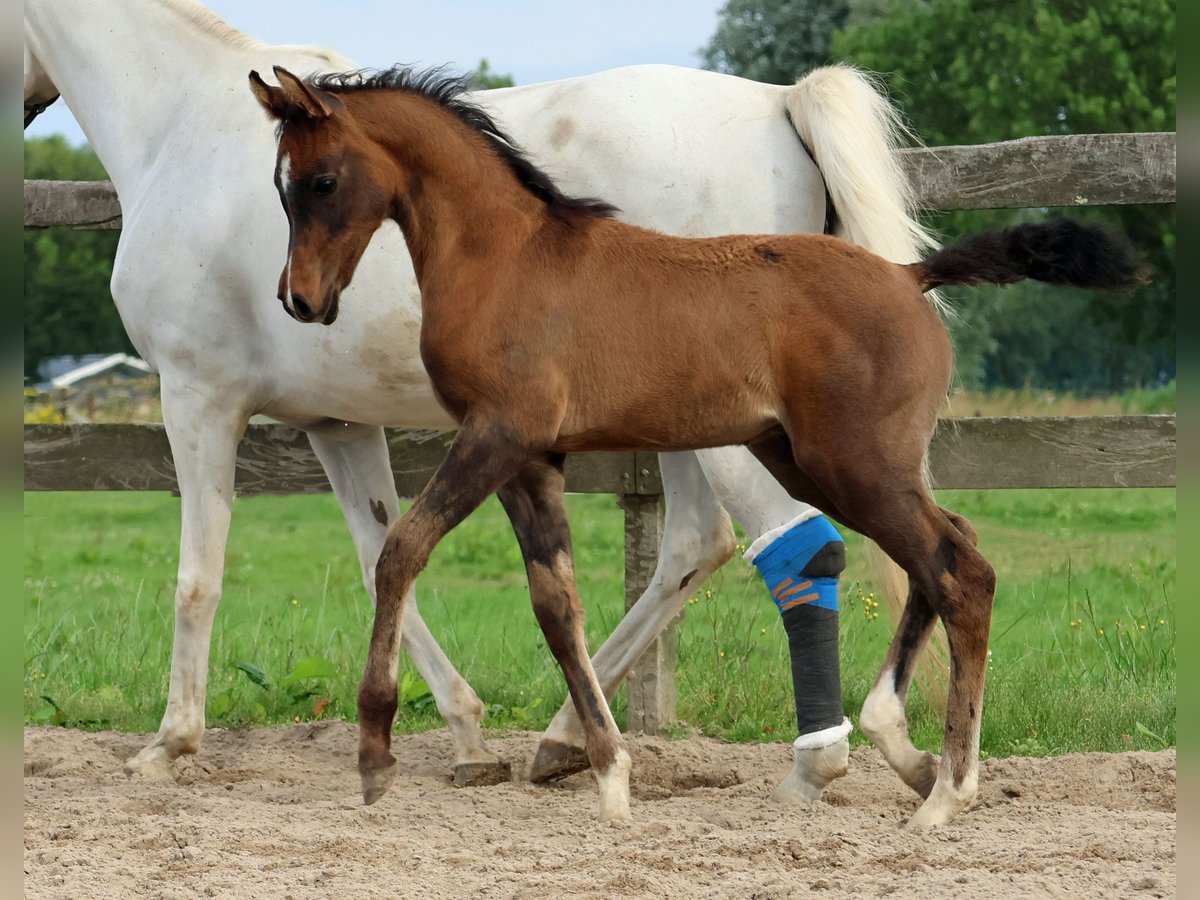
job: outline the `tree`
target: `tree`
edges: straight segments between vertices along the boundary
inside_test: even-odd
[[[845,0],[729,0],[719,12],[717,31],[700,53],[704,67],[769,83],[790,84],[810,69],[829,62],[832,36],[846,21],[849,8]]]
[[[63,228],[24,231],[24,377],[36,378],[38,366],[47,357],[102,352],[133,352],[110,295],[109,286],[118,235],[110,231],[79,231]],[[90,148],[73,148],[60,136],[25,140],[25,177],[39,179],[95,180],[107,177],[103,168]]]
[[[493,71],[487,58],[482,58],[478,67],[468,75],[468,81],[471,90],[480,90],[510,87],[516,85],[512,74],[500,74]]]
[[[1040,134],[1172,130],[1176,129],[1175,12],[1172,0],[1015,0],[1001,5],[985,0],[899,0],[882,18],[866,16],[834,37],[834,55],[885,74],[891,91],[927,144],[986,142]],[[1113,389],[1175,373],[1174,207],[1101,208],[1071,213],[1114,222],[1145,253],[1157,276],[1153,284],[1132,294],[1090,295],[1084,304],[1064,290],[1021,287],[990,304],[986,323],[970,315],[970,327],[986,327],[997,341],[992,351],[985,351],[982,369],[990,383],[1011,385],[1018,377],[1056,384],[1064,379],[1063,360],[1076,360],[1077,387]],[[956,214],[942,219],[942,233],[951,236],[998,224],[997,214]],[[1035,353],[1044,363],[1015,367],[999,354],[1020,356],[1036,335],[1060,337],[1055,349]],[[1028,213],[1006,213],[1004,219],[1026,218]],[[1013,297],[1038,298],[1036,304]]]

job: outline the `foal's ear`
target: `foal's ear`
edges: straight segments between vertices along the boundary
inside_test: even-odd
[[[311,87],[294,74],[279,66],[274,66],[273,70],[289,100],[298,113],[312,119],[326,119],[333,111],[333,97]]]
[[[252,70],[249,74],[250,87],[252,92],[261,105],[273,119],[285,120],[289,104],[286,94],[281,87],[268,85],[261,77],[257,71]]]
[[[332,113],[335,101],[331,95],[311,88],[295,75],[276,65],[273,70],[280,81],[280,86],[269,86],[256,71],[251,71],[249,77],[251,90],[263,107],[272,118],[282,121],[298,119],[325,119]]]

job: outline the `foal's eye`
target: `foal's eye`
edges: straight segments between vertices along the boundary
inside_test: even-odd
[[[314,179],[312,190],[319,195],[326,195],[330,194],[336,189],[337,181],[334,176],[321,176]]]

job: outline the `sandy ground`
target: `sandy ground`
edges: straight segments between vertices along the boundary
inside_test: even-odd
[[[900,828],[918,803],[871,748],[853,752],[850,774],[833,786],[815,811],[779,807],[767,795],[791,765],[787,745],[730,745],[703,738],[674,742],[633,736],[633,824],[597,825],[595,784],[586,772],[549,789],[518,782],[483,788],[456,788],[449,783],[451,753],[446,731],[395,739],[401,770],[392,792],[372,808],[361,806],[354,767],[355,730],[342,722],[240,732],[209,731],[199,760],[183,764],[178,786],[123,776],[120,763],[143,745],[147,736],[32,727],[25,732],[24,861],[26,897],[458,897],[485,898],[733,897],[760,898],[868,896],[915,897],[1163,897],[1175,894],[1176,752],[1077,755],[1048,759],[1012,758],[985,762],[979,803],[952,825],[918,836]],[[523,772],[536,746],[537,735],[517,733],[490,742]]]

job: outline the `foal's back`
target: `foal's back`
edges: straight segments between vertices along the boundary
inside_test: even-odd
[[[833,237],[800,234],[684,239],[602,219],[555,238],[558,252],[535,251],[546,263],[539,288],[499,304],[494,328],[498,347],[538,340],[543,365],[536,382],[561,393],[565,405],[556,448],[564,451],[639,448],[683,449],[748,442],[787,418],[788,396],[807,394],[835,403],[848,393],[887,397],[902,405],[903,396],[950,377],[950,347],[943,325],[908,270]]]

